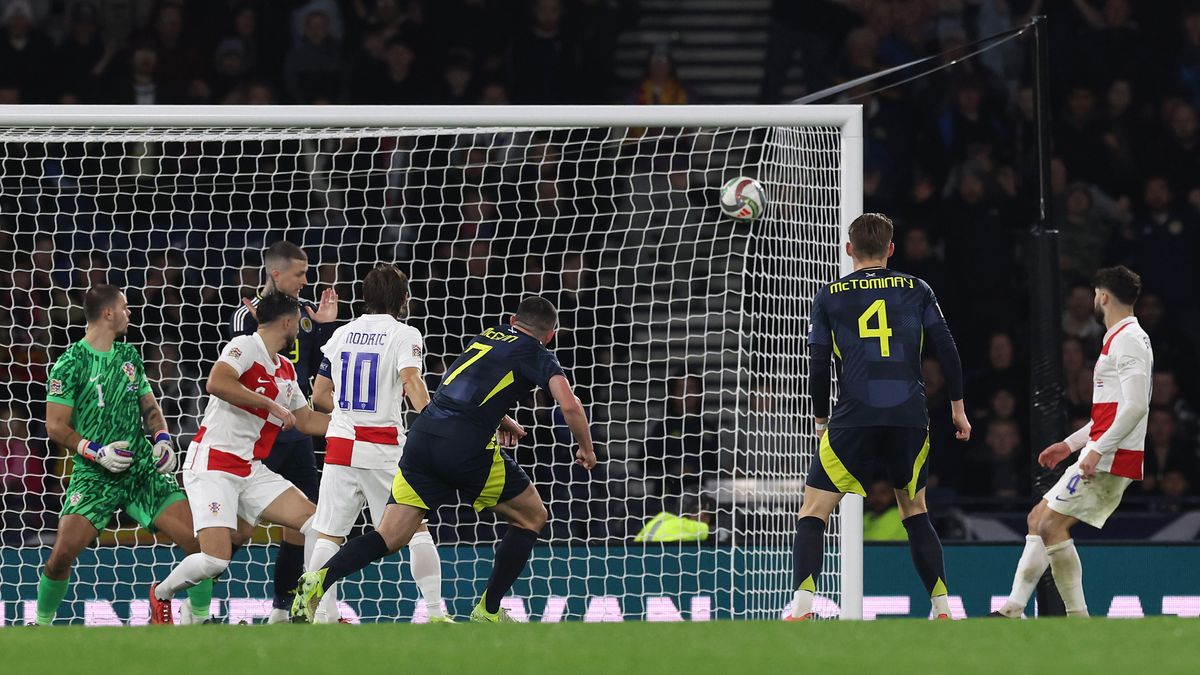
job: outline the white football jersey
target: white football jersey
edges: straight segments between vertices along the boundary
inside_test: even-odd
[[[190,444],[185,468],[196,470],[218,470],[249,476],[250,461],[268,457],[283,422],[265,410],[235,406],[215,396],[210,396],[200,427]],[[286,409],[294,411],[307,406],[307,402],[297,381],[293,364],[288,360],[268,351],[261,337],[257,333],[235,337],[223,348],[219,363],[224,363],[235,369],[243,386],[273,399]],[[198,459],[204,466],[196,466]]]
[[[1153,364],[1153,353],[1149,337],[1133,316],[1119,322],[1106,332],[1101,352],[1094,366],[1091,422],[1072,437],[1067,443],[1075,448],[1086,430],[1087,436],[1082,448],[1085,454],[1094,448],[1103,455],[1097,469],[1118,476],[1139,480],[1143,477],[1143,461]],[[1125,383],[1136,384],[1132,401],[1122,387]],[[1113,426],[1119,416],[1131,420],[1133,424]]]
[[[396,469],[406,435],[402,407],[404,393],[400,373],[405,368],[422,369],[424,350],[421,332],[389,315],[364,315],[337,329],[321,349],[329,366],[327,375],[333,382],[334,408],[327,434],[325,463],[368,469]]]

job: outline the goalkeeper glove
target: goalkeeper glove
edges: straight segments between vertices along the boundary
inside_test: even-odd
[[[177,458],[172,440],[170,435],[167,431],[163,430],[156,433],[154,437],[153,454],[156,470],[160,473],[173,473],[177,466]]]
[[[105,445],[82,438],[77,447],[78,453],[86,459],[100,465],[107,470],[114,473],[121,473],[130,467],[133,461],[133,452],[128,450],[129,443],[125,441],[115,441]]]

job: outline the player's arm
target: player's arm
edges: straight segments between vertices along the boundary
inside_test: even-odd
[[[334,410],[333,385],[333,381],[325,373],[324,369],[327,363],[327,360],[322,363],[320,374],[315,377],[313,382],[312,407],[317,411],[325,413],[330,413]]]
[[[93,462],[114,473],[119,473],[129,468],[133,460],[133,454],[128,450],[129,441],[119,440],[106,444],[102,444],[85,438],[75,431],[71,423],[74,406],[48,401],[46,407],[46,417],[47,435],[54,442],[66,448],[74,448],[75,452],[87,460]]]
[[[589,470],[595,467],[597,462],[586,413],[581,401],[573,392],[569,382],[565,376],[560,374],[553,377],[549,380],[549,390],[562,412],[567,425],[580,447],[576,454],[578,464]]]
[[[314,410],[306,405],[293,409],[292,413],[295,418],[295,426],[301,432],[313,436],[325,436],[331,418],[328,414]]]
[[[296,420],[292,412],[266,396],[246,388],[239,380],[240,375],[235,368],[222,360],[214,364],[206,383],[206,392],[234,406],[267,411],[281,421],[281,428],[288,429],[295,425]]]
[[[1119,442],[1131,433],[1136,426],[1148,415],[1149,409],[1150,375],[1150,362],[1147,355],[1138,351],[1130,351],[1117,356],[1116,366],[1121,388],[1121,400],[1111,426],[1095,441],[1089,441],[1084,449],[1084,457],[1079,469],[1086,479],[1095,475],[1096,468],[1102,458],[1114,455],[1117,451]]]
[[[139,403],[144,427],[153,439],[153,452],[156,468],[160,473],[173,473],[177,465],[177,459],[174,446],[165,417],[152,391],[148,391],[139,395]],[[144,387],[149,388],[148,382]]]
[[[430,403],[430,395],[420,369],[415,367],[405,367],[400,370],[400,378],[403,385],[405,394],[409,402],[415,411],[420,412]]]
[[[814,298],[810,318],[810,332],[807,339],[809,364],[809,390],[813,403],[816,432],[819,438],[823,433],[830,417],[830,402],[832,378],[830,365],[833,354],[833,337],[824,303],[825,294],[823,290]]]
[[[937,351],[937,357],[943,372],[951,404],[952,420],[956,430],[956,438],[963,441],[970,440],[971,426],[965,412],[964,397],[964,380],[960,356],[954,339],[931,289],[929,289],[927,302],[923,315],[924,330]]]
[[[1089,440],[1093,422],[1090,421],[1062,441],[1052,444],[1040,453],[1038,459],[1039,464],[1048,469],[1052,469],[1072,454],[1083,449]]]

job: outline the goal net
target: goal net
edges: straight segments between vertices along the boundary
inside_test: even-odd
[[[52,545],[62,502],[70,498],[68,453],[45,437],[45,382],[49,364],[83,334],[82,294],[92,283],[107,282],[125,288],[133,314],[128,340],[141,350],[150,380],[183,453],[204,409],[204,379],[225,340],[234,308],[263,284],[261,250],[281,238],[304,246],[311,262],[307,298],[332,285],[340,293],[342,322],[361,312],[361,278],[378,262],[397,262],[414,280],[410,322],[425,334],[430,390],[470,337],[507,317],[524,295],[543,294],[559,307],[561,330],[552,346],[588,409],[603,464],[590,473],[572,465],[574,446],[560,414],[540,392],[514,414],[532,432],[512,454],[539,488],[551,516],[532,561],[505,604],[517,618],[533,621],[693,620],[778,617],[791,597],[791,540],[805,472],[815,450],[803,344],[810,300],[843,270],[842,231],[861,206],[861,141],[857,106],[616,108],[11,108],[0,113],[0,236],[4,244],[0,289],[8,309],[0,315],[2,520],[0,524],[0,624],[32,619],[38,577]],[[77,562],[58,620],[96,624],[146,623],[148,586],[183,555],[121,514]],[[499,530],[494,518],[458,504],[430,514],[450,613],[465,616],[485,586]],[[426,615],[402,552],[341,583],[342,613],[353,621],[423,621]],[[858,617],[861,594],[861,505],[850,499],[829,527],[817,609],[826,616]],[[262,528],[215,587],[214,615],[232,622],[261,620],[270,610],[274,529]],[[770,204],[758,222],[731,222],[717,207],[718,186],[737,175],[760,179]],[[702,543],[636,542],[647,521],[664,511],[707,523],[710,533]]]

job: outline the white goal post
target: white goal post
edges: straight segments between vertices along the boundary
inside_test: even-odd
[[[470,336],[507,316],[523,294],[542,293],[558,305],[563,329],[554,345],[591,417],[604,462],[591,476],[570,467],[566,430],[543,398],[525,403],[517,416],[534,430],[515,454],[546,499],[552,518],[529,567],[505,604],[519,618],[537,621],[775,619],[791,597],[791,541],[804,475],[816,449],[804,345],[810,300],[821,286],[852,270],[844,246],[847,226],[862,210],[863,130],[861,106],[87,106],[0,106],[0,232],[11,249],[12,269],[0,274],[0,292],[12,305],[0,320],[0,365],[15,374],[0,390],[1,442],[24,443],[39,475],[5,481],[0,547],[0,626],[28,618],[67,486],[62,451],[46,441],[39,403],[44,400],[44,367],[82,335],[79,299],[88,284],[103,280],[125,287],[134,313],[132,334],[176,437],[186,444],[203,406],[203,382],[239,296],[261,284],[261,250],[284,237],[305,247],[313,267],[305,297],[332,283],[342,295],[341,321],[359,309],[361,274],[379,262],[396,262],[413,276],[413,324],[425,331],[430,389]],[[116,533],[80,556],[59,619],[99,624],[145,623],[145,586],[178,559],[179,552],[119,518]],[[497,530],[489,517],[445,506],[430,523],[443,560],[444,594],[453,614],[466,615],[485,583]],[[816,611],[826,617],[863,618],[862,498],[849,494],[830,523]],[[343,582],[344,614],[356,620],[425,620],[406,563],[395,557]],[[222,620],[255,619],[269,611],[271,550],[260,541],[241,551],[215,591],[214,606]],[[730,222],[715,205],[719,185],[740,174],[759,179],[769,204],[762,218],[751,223]],[[711,526],[704,544],[635,543],[640,526],[660,510],[689,513]]]

